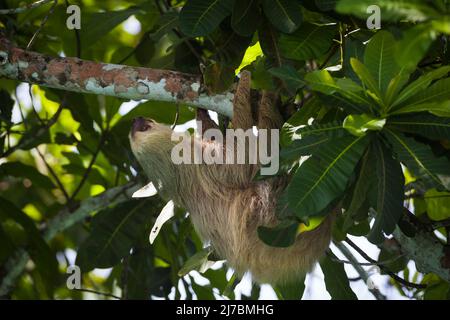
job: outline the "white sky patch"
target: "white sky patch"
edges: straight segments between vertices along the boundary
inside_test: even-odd
[[[141,30],[141,23],[136,19],[137,18],[133,15],[123,22],[123,29],[128,33],[132,35],[137,35]]]
[[[126,114],[136,107],[138,105],[141,103],[145,102],[146,100],[141,101],[137,101],[132,100],[122,103],[118,111],[118,113],[122,116]]]

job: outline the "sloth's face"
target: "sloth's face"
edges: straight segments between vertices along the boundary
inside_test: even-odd
[[[148,160],[148,158],[153,156],[157,153],[161,152],[167,148],[172,146],[171,137],[171,130],[168,126],[158,123],[151,119],[142,117],[138,117],[133,120],[129,136],[131,149],[140,162],[144,156]]]

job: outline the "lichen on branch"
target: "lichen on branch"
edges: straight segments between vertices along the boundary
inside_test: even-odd
[[[174,71],[95,62],[73,58],[52,57],[38,53],[24,50],[13,46],[9,40],[0,33],[0,76],[42,86],[76,92],[111,96],[128,99],[137,100],[147,99],[157,101],[165,101],[184,104],[217,112],[232,118],[232,102],[234,96],[232,92],[226,92],[222,94],[208,95],[202,91],[201,76],[183,73]]]

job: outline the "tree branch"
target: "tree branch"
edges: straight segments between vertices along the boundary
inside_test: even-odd
[[[342,253],[352,264],[353,267],[357,272],[360,276],[361,279],[367,284],[370,276],[369,275],[366,270],[362,267],[358,261],[348,248],[341,242],[333,241],[333,242],[336,246]],[[377,300],[386,300],[387,298],[376,288],[369,288],[368,286],[368,289],[374,296]]]
[[[401,248],[401,250],[407,257],[415,262],[417,270],[423,273],[433,273],[437,275],[442,279],[450,283],[450,247],[439,241],[433,233],[433,230],[427,230],[426,226],[420,224],[412,213],[409,213],[402,218],[414,229],[414,236],[410,237],[406,236],[397,226],[393,233],[394,237],[398,242]]]
[[[234,97],[232,91],[221,94],[209,95],[202,93],[201,76],[172,71],[113,64],[100,63],[73,58],[52,57],[34,52],[23,50],[15,46],[0,32],[0,76],[25,82],[38,84],[42,86],[76,92],[111,96],[128,99],[137,100],[145,99],[157,101],[179,102],[191,106],[214,111],[231,118],[233,114],[232,102]]]

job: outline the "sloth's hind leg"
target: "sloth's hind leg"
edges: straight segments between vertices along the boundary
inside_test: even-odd
[[[258,107],[258,129],[270,129],[281,128],[283,123],[283,119],[278,109],[278,106],[280,102],[278,94],[271,92],[263,91],[261,95],[260,101]]]

